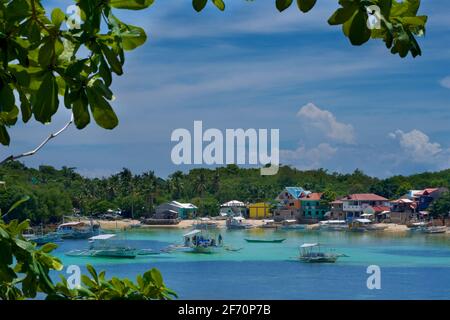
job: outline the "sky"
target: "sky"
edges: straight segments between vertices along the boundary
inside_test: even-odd
[[[277,11],[272,1],[228,0],[225,12],[221,12],[210,4],[200,14],[191,9],[191,1],[166,0],[157,2],[147,10],[118,12],[121,19],[132,24],[144,27],[148,36],[147,44],[127,54],[124,76],[114,78],[113,89],[116,99],[112,104],[120,119],[119,127],[111,131],[102,129],[92,122],[84,131],[72,127],[52,141],[37,154],[23,161],[26,165],[36,167],[42,164],[76,167],[78,172],[89,177],[107,176],[127,167],[136,173],[151,170],[164,177],[176,170],[189,170],[194,166],[172,164],[171,151],[175,144],[170,139],[173,129],[184,128],[192,131],[194,120],[202,120],[204,128],[253,128],[280,129],[280,161],[303,170],[321,168],[344,173],[351,172],[358,168],[370,175],[380,177],[450,168],[450,3],[446,0],[422,1],[420,13],[429,16],[426,35],[419,40],[423,53],[422,57],[402,59],[391,54],[381,41],[373,40],[361,47],[352,46],[339,27],[328,26],[327,19],[338,6],[336,1],[319,1],[311,13],[303,14],[294,5],[282,13]],[[34,148],[49,134],[59,129],[71,117],[62,105],[50,124],[43,125],[33,120],[25,125],[20,123],[10,130],[12,139],[10,147],[1,147],[2,156],[24,152]],[[58,6],[62,7],[71,1],[57,1]],[[50,1],[50,7],[57,2]]]

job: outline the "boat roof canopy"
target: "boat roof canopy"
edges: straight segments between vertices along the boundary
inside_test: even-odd
[[[201,232],[201,230],[195,229],[185,234],[184,237],[188,237],[199,233]]]
[[[303,244],[299,247],[304,248],[315,247],[319,245],[318,243],[305,243]]]
[[[64,223],[59,225],[58,227],[69,226],[84,225],[85,223],[81,221],[77,221],[75,222],[70,222]]]
[[[94,236],[88,239],[91,240],[106,240],[112,238],[116,236],[115,234],[103,234],[95,236]]]

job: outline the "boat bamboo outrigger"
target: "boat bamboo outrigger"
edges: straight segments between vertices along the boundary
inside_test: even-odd
[[[345,255],[328,252],[321,252],[321,245],[317,243],[305,243],[300,246],[300,255],[299,257],[300,261],[310,263],[332,263],[336,262],[338,258]]]

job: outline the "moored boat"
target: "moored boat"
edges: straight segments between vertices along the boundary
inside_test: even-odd
[[[245,218],[241,217],[242,216],[238,216],[236,217],[231,217],[227,219],[226,223],[227,229],[233,230],[234,229],[247,229],[252,228],[252,225],[248,223],[245,222]]]
[[[268,228],[266,229],[275,228],[273,229],[278,228],[278,226],[273,219],[266,219],[262,220],[262,225],[260,225],[260,228]]]
[[[282,238],[284,239],[249,239],[245,238],[245,242],[246,241],[250,243],[281,243],[287,239]]]
[[[97,224],[81,222],[70,222],[64,223],[59,225],[56,232],[62,239],[87,239],[94,236],[99,235],[100,231],[100,226]]]
[[[195,229],[184,235],[184,246],[183,248],[187,249],[191,252],[196,253],[212,253],[217,251],[223,247],[223,240],[221,235],[219,234],[217,238],[211,235],[207,232],[203,230]]]
[[[448,226],[430,226],[423,229],[423,231],[424,233],[431,234],[446,233],[448,228],[446,227]]]
[[[196,229],[217,229],[218,227],[218,223],[206,217],[202,217],[202,218],[197,219],[193,226],[195,230]]]
[[[119,246],[111,244],[108,240],[109,240],[116,236],[115,234],[104,234],[95,236],[89,238],[90,242],[90,248],[85,250],[73,250],[65,254],[71,256],[84,256],[95,257],[118,258],[135,258],[139,253],[137,249],[126,246]]]
[[[344,231],[349,229],[347,222],[344,220],[324,220],[326,221],[321,221],[319,224],[319,228],[320,230],[333,231]]]
[[[286,230],[302,230],[306,229],[306,225],[297,223],[297,220],[291,219],[290,220],[286,220],[282,221],[282,224],[281,229]]]
[[[300,255],[299,257],[300,261],[310,263],[335,263],[339,257],[344,255],[328,252],[322,252],[320,248],[320,244],[316,243],[305,243],[300,246]]]

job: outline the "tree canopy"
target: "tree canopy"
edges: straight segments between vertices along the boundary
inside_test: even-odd
[[[285,186],[299,186],[314,192],[324,192],[323,201],[328,202],[346,194],[372,192],[391,199],[404,195],[407,190],[431,187],[450,187],[450,170],[403,176],[399,175],[384,179],[370,177],[359,170],[346,174],[331,172],[323,169],[303,171],[287,166],[281,166],[278,174],[274,176],[261,176],[258,169],[247,169],[232,165],[211,169],[194,169],[186,173],[177,171],[165,178],[158,177],[152,170],[137,175],[125,168],[120,172],[104,178],[86,178],[77,173],[75,168],[64,167],[57,169],[50,166],[41,166],[37,169],[29,168],[19,162],[15,161],[0,166],[0,180],[6,182],[5,187],[0,188],[0,207],[4,212],[16,201],[27,195],[31,198],[10,214],[9,219],[16,218],[22,220],[28,218],[35,224],[61,221],[63,215],[73,214],[72,208],[86,216],[106,213],[108,209],[116,210],[120,209],[125,216],[136,218],[152,214],[156,206],[166,201],[175,200],[194,203],[198,206],[200,215],[217,215],[221,203],[234,199],[247,202],[273,201]]]

